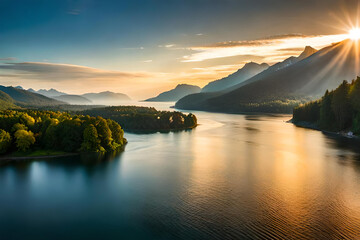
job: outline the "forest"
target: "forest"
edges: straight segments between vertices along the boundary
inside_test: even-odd
[[[4,154],[16,152],[30,152],[36,150],[42,150],[46,149],[67,152],[112,152],[122,149],[126,143],[124,136],[124,131],[118,123],[110,119],[105,119],[101,117],[93,117],[81,115],[74,115],[64,112],[29,110],[4,110],[0,112],[0,154]]]
[[[189,129],[193,128],[197,126],[197,120],[196,116],[190,113],[186,115],[180,112],[159,111],[152,107],[123,106],[118,106],[114,107],[96,108],[86,110],[79,112],[84,115],[95,116],[100,116],[106,118],[112,119],[118,123],[123,127],[125,131],[142,132],[146,132],[169,131]]]
[[[324,96],[321,99],[304,104],[294,108],[293,115],[293,122],[296,123],[303,122],[310,123],[322,130],[335,131],[352,131],[355,135],[360,135],[360,76],[351,82],[343,81],[341,85],[333,91],[326,91]]]

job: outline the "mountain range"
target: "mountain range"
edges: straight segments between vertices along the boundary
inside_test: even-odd
[[[89,100],[93,103],[95,104],[114,105],[118,105],[122,102],[131,100],[131,98],[125,94],[121,93],[116,93],[108,91],[103,91],[105,92],[93,93],[88,93],[80,95],[80,96]]]
[[[81,95],[77,95],[69,94],[62,92],[52,88],[47,90],[48,89],[41,89],[37,91],[31,88],[26,90],[20,86],[13,87],[13,88],[30,92],[35,94],[39,94],[46,97],[60,101],[63,103],[78,105],[87,105],[91,104],[104,105],[117,105],[124,101],[132,100],[126,94],[107,91],[96,93],[86,93]]]
[[[33,90],[35,89],[29,88],[28,91],[35,93],[37,93],[51,98],[56,97],[63,95],[67,95],[66,93],[58,91],[57,90],[52,88],[48,90],[44,89],[41,89],[37,91]],[[18,87],[20,87],[19,85]]]
[[[183,84],[178,84],[174,89],[164,92],[153,98],[150,98],[144,101],[155,102],[166,102],[177,101],[187,95],[195,93],[199,93],[201,90],[201,88],[197,86],[193,85]]]
[[[207,84],[201,91],[202,92],[212,92],[221,91],[228,88],[247,80],[248,79],[254,76],[263,71],[269,67],[269,65],[265,63],[259,64],[258,64],[254,62],[250,62],[250,63],[245,64],[242,68],[226,77],[218,80],[213,81]]]
[[[18,106],[51,106],[65,104],[65,102],[59,101],[55,99],[47,97],[43,95],[31,92],[32,91],[25,90],[19,87],[9,87],[1,86],[0,84],[0,92],[2,103],[13,107]]]
[[[315,98],[321,95],[328,89],[330,90],[335,88],[344,80],[353,80],[359,73],[359,54],[356,50],[359,43],[351,40],[347,40],[332,45],[316,51],[310,47],[306,47],[303,53],[297,58],[291,57],[270,67],[262,72],[252,77],[245,81],[219,92],[194,94],[185,97],[181,99],[176,103],[175,107],[181,109],[202,110],[209,111],[238,113],[239,112],[288,112],[292,111],[293,106],[307,100]]]

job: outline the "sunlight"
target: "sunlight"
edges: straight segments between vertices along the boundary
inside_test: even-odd
[[[359,40],[360,38],[360,28],[354,28],[350,30],[349,33],[349,38],[353,40]]]

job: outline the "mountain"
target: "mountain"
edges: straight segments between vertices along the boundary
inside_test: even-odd
[[[166,102],[177,101],[183,97],[189,95],[189,94],[198,93],[201,91],[201,88],[197,86],[193,85],[183,84],[179,84],[174,89],[164,92],[160,94],[156,97],[147,99],[147,100],[144,101],[157,102]]]
[[[201,92],[213,92],[220,91],[240,83],[243,82],[252,77],[263,71],[269,67],[269,65],[265,63],[259,64],[252,62],[251,62],[244,65],[243,68],[239,69],[237,72],[233,73],[226,77],[209,83],[203,88]]]
[[[57,97],[63,95],[67,95],[66,93],[58,91],[58,90],[52,88],[48,90],[44,89],[41,89],[37,91],[34,91],[34,90],[30,88],[30,89],[27,90],[33,92],[52,98],[53,97]]]
[[[9,95],[2,91],[0,91],[0,110],[4,110],[9,109],[18,108],[15,104],[15,102]]]
[[[85,105],[90,104],[93,102],[88,99],[82,96],[76,95],[70,95],[66,94],[68,95],[62,95],[53,97],[54,99],[65,102],[70,104],[79,105]]]
[[[318,51],[310,46],[306,46],[303,52],[298,56],[297,60],[300,61],[312,55]]]
[[[104,91],[106,92],[94,93],[88,93],[81,95],[83,97],[91,101],[95,104],[115,105],[116,105],[120,102],[131,100],[131,98],[125,94],[121,93],[116,93],[108,91]]]
[[[294,62],[287,66],[279,66],[282,64],[277,64],[248,80],[235,86],[229,91],[224,92],[208,98],[189,96],[182,99],[176,103],[176,107],[182,109],[193,109],[224,112],[288,112],[292,111],[292,107],[310,98],[314,98],[321,95],[328,89],[330,90],[335,88],[345,79],[350,80],[355,78],[359,73],[359,54],[357,50],[357,42],[349,40],[332,45],[314,53],[309,48],[305,50],[303,56],[300,55]]]
[[[42,95],[41,94],[33,93],[29,91],[18,88],[1,86],[0,84],[0,91],[1,91],[11,97],[16,105],[27,106],[43,106],[58,105],[63,104],[65,103]]]

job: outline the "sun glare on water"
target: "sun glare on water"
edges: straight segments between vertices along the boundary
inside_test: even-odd
[[[350,39],[355,40],[359,40],[360,38],[360,28],[354,28],[349,31],[349,35],[348,35]]]

